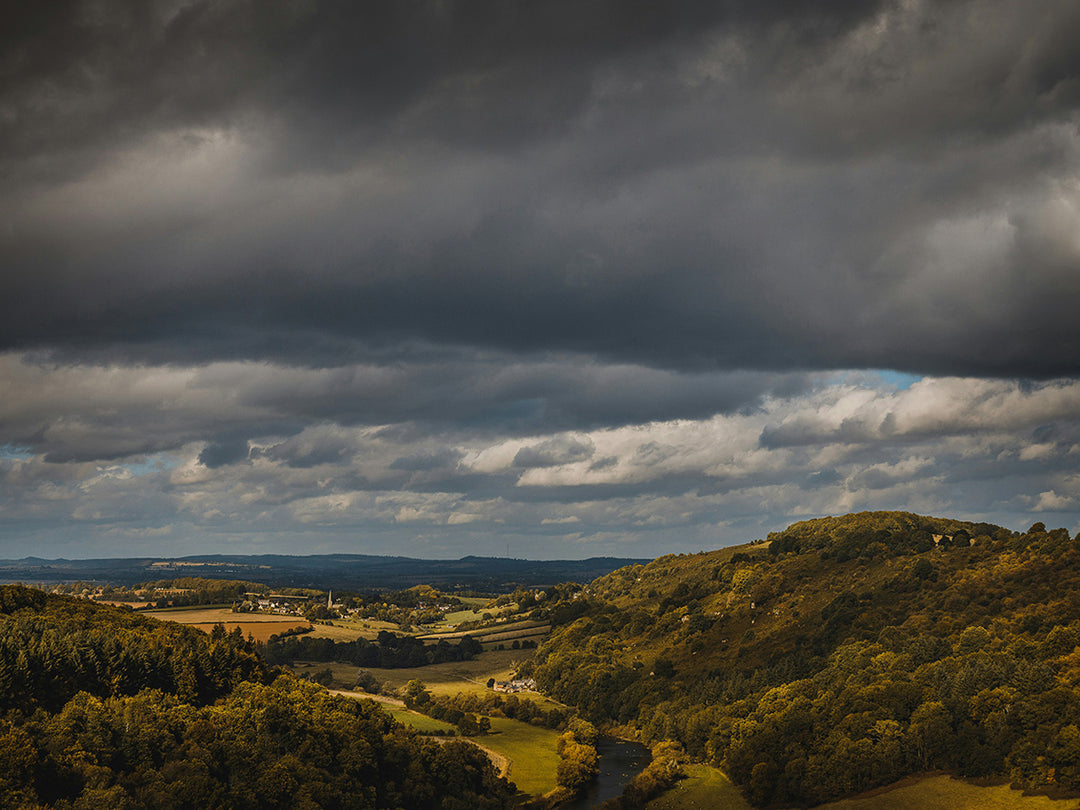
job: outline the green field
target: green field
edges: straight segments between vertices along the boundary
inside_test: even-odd
[[[420,679],[434,695],[469,694],[486,695],[492,693],[486,686],[487,679],[507,680],[513,671],[512,663],[533,655],[532,651],[486,651],[471,661],[446,663],[410,668],[391,669],[367,668],[381,685],[392,690],[399,689],[412,679]],[[335,677],[331,688],[349,690],[354,687],[359,666],[334,662],[317,662],[295,661],[290,668],[299,677],[309,676],[329,668]],[[535,692],[523,692],[518,697],[530,699],[546,711],[563,705]]]
[[[492,734],[475,737],[476,742],[510,759],[509,779],[515,783],[520,791],[533,795],[542,795],[556,788],[555,776],[559,758],[556,752],[557,732],[506,718],[491,718]]]
[[[821,805],[826,810],[907,810],[912,807],[921,810],[1077,810],[1080,806],[1080,799],[1052,800],[1043,796],[1028,796],[1005,785],[985,787],[975,785],[943,775],[905,780],[895,786],[860,797]]]
[[[329,625],[320,623],[316,624],[316,628],[323,628],[323,636],[334,638],[338,640],[352,640],[356,638],[363,638],[370,641],[375,639],[380,631],[386,630],[397,634],[401,632],[398,624],[372,619],[343,618],[332,620]],[[325,631],[334,629],[340,630],[337,634]]]
[[[470,608],[445,614],[442,622],[438,622],[440,626],[454,626],[466,621],[470,621],[479,620],[486,611],[482,608]]]
[[[422,732],[438,731],[443,732],[455,731],[454,726],[419,713],[407,709],[403,707],[390,704],[381,704],[384,710],[400,723],[410,726]]]
[[[943,775],[907,779],[893,786],[873,791],[862,796],[821,805],[819,810],[1080,810],[1080,799],[1053,800],[1043,796],[1028,796],[1005,785],[987,787],[975,785]],[[681,810],[685,808],[714,808],[718,810],[751,810],[751,806],[721,771],[705,765],[691,765],[686,768],[689,777],[647,805],[648,810]]]
[[[685,767],[689,777],[681,781],[673,788],[647,805],[647,810],[683,810],[683,808],[700,808],[712,810],[751,810],[751,806],[745,800],[737,789],[720,770],[704,765],[692,765]]]
[[[513,663],[532,657],[533,651],[493,650],[484,652],[471,661],[451,662],[412,668],[391,669],[367,668],[379,682],[393,688],[401,688],[411,679],[422,680],[432,693],[453,695],[459,693],[484,695],[490,693],[486,686],[488,678],[506,680],[514,670]],[[551,708],[561,705],[537,693],[525,692],[519,696],[530,699],[545,708]],[[353,667],[353,679],[357,668]]]
[[[329,688],[348,690],[354,688],[359,668],[354,665],[335,662],[320,662],[294,661],[289,668],[298,677],[309,677],[328,668],[333,672],[333,682]]]
[[[550,623],[527,620],[522,620],[466,631],[451,629],[445,632],[429,633],[418,637],[430,645],[443,640],[456,644],[463,636],[468,635],[482,644],[484,650],[496,650],[500,645],[504,648],[510,648],[514,642],[532,641],[539,645],[550,632]]]

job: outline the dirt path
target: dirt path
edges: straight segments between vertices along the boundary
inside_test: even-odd
[[[332,694],[339,695],[356,699],[371,699],[375,701],[392,705],[405,707],[402,700],[381,695],[343,690],[336,690],[332,689],[328,691]]]

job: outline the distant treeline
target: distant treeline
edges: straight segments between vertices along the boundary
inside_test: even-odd
[[[442,640],[433,645],[426,645],[415,637],[398,635],[382,630],[375,641],[360,639],[348,642],[307,636],[286,635],[272,636],[261,649],[267,662],[271,664],[285,664],[296,660],[347,663],[362,667],[383,668],[407,668],[447,662],[470,660],[482,651],[482,644],[466,634],[456,645]]]

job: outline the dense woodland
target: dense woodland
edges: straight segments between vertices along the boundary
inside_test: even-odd
[[[338,641],[295,634],[283,634],[271,637],[261,649],[267,661],[273,664],[290,662],[295,660],[348,663],[363,667],[390,668],[407,668],[454,661],[470,660],[483,650],[481,643],[467,635],[452,644],[444,640],[429,645],[415,637],[399,635],[381,630],[374,642],[359,638],[353,641]]]
[[[909,773],[941,768],[963,776],[1003,775],[1026,787],[1078,793],[1080,784],[1080,543],[1064,529],[1048,531],[1039,523],[1023,534],[993,526],[894,513],[866,513],[799,523],[747,548],[669,557],[614,572],[545,609],[558,626],[539,652],[533,672],[539,685],[559,700],[576,705],[589,720],[653,742],[677,741],[691,757],[722,767],[757,806],[813,804],[891,782]]]
[[[194,629],[161,622],[120,609],[13,586],[0,587],[0,792],[4,808],[393,808],[501,808],[511,805],[513,786],[498,776],[485,754],[464,741],[438,744],[391,720],[374,702],[332,696],[321,688],[283,675],[275,679],[240,633],[207,635]]]

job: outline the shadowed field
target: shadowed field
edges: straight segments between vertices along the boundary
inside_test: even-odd
[[[904,780],[896,785],[862,796],[822,805],[826,810],[908,810],[913,807],[922,810],[1079,810],[1080,799],[1053,800],[1044,796],[1026,795],[1005,785],[991,786],[978,786],[944,775],[935,775]]]
[[[821,810],[1080,810],[1080,799],[1053,800],[1044,796],[1029,796],[1006,785],[992,786],[978,786],[942,774],[909,778],[890,786],[856,797],[821,805]],[[682,810],[686,808],[706,808],[718,810],[751,810],[751,806],[721,771],[704,765],[687,766],[688,777],[673,788],[647,805],[648,810]]]

